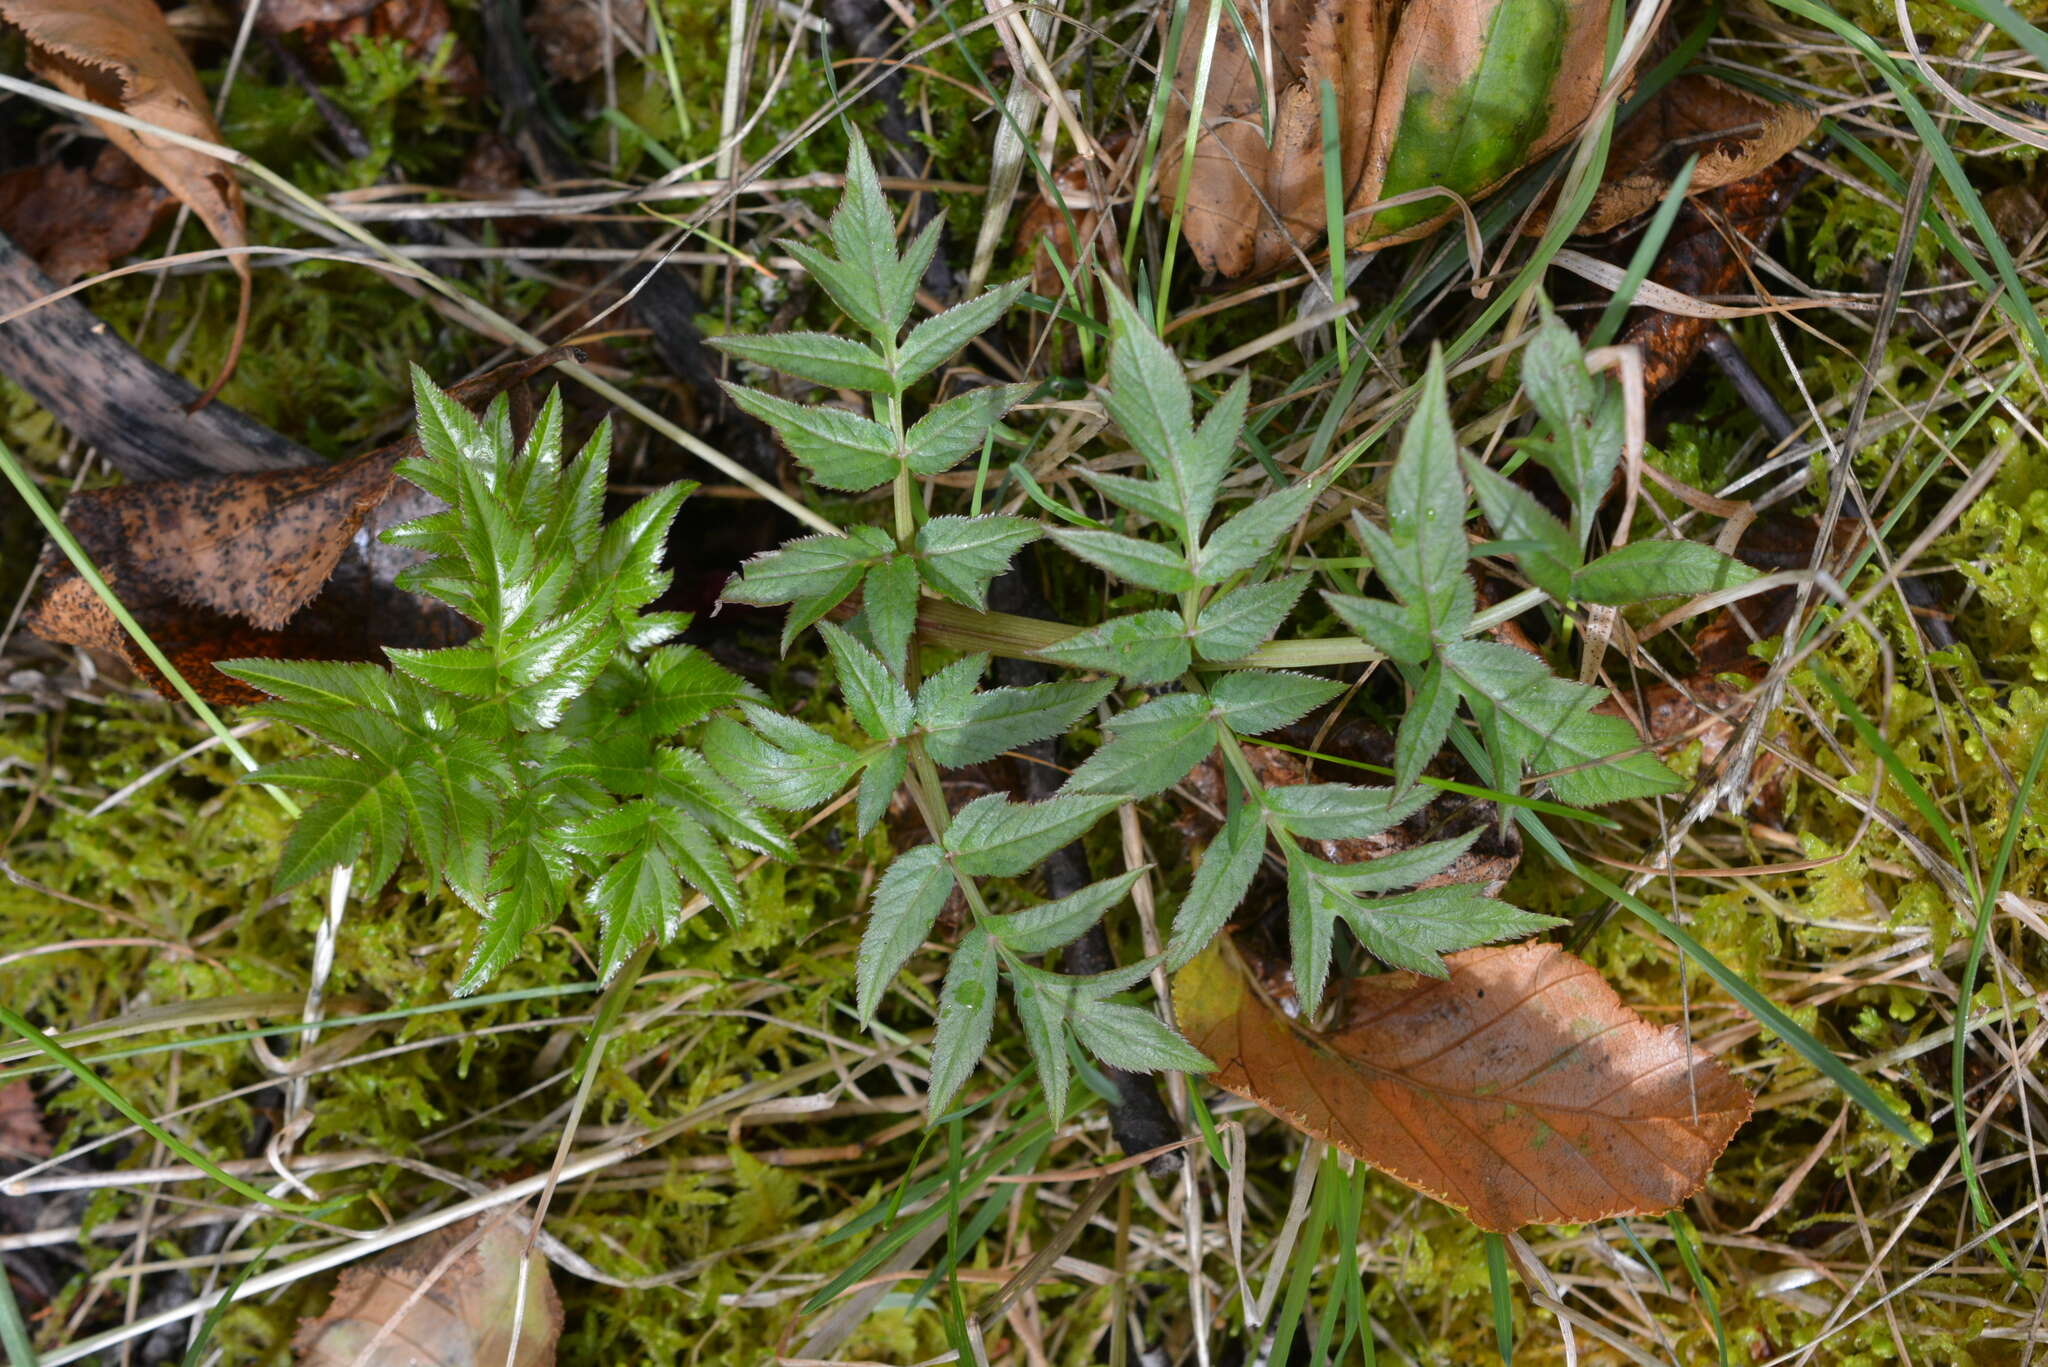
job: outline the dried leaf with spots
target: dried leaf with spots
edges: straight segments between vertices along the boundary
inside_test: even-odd
[[[155,481],[81,492],[65,503],[64,520],[115,594],[182,675],[209,701],[239,704],[258,702],[263,695],[211,667],[218,660],[249,658],[380,660],[384,646],[427,648],[458,644],[471,630],[451,609],[396,588],[395,578],[417,555],[378,540],[381,530],[437,510],[438,502],[395,477],[396,464],[419,450],[415,437],[329,466],[233,474],[186,481]],[[175,693],[68,561],[51,546],[23,622],[43,639],[116,652],[163,694]],[[560,349],[508,365],[455,387],[455,396],[476,406],[526,380],[569,353]]]
[[[91,169],[54,162],[22,168],[0,177],[0,228],[59,286],[106,271],[115,261],[137,250],[170,206],[170,195],[117,148],[104,145]]]
[[[1688,155],[1699,154],[1687,193],[1695,196],[1756,175],[1804,142],[1818,126],[1819,113],[1799,105],[1765,100],[1702,73],[1679,76],[1617,131],[1604,179],[1577,231],[1601,233],[1656,207],[1670,189],[1671,179]]]
[[[180,135],[217,144],[223,140],[196,72],[154,0],[98,0],[82,5],[69,0],[0,0],[0,18],[20,29],[27,40],[31,69],[62,91]],[[160,136],[96,118],[95,125],[112,142],[193,211],[221,246],[230,250],[229,263],[241,281],[237,321],[226,361],[194,407],[203,407],[233,373],[248,324],[252,279],[247,257],[236,250],[247,244],[241,189],[223,161]]]
[[[292,1342],[299,1367],[551,1367],[563,1324],[561,1305],[542,1254],[525,1252],[526,1233],[522,1224],[500,1217],[484,1225],[473,1219],[435,1232],[369,1264],[343,1271],[327,1313],[302,1323]]]
[[[1342,990],[1330,1030],[1314,1033],[1272,1005],[1228,946],[1208,950],[1175,976],[1176,1016],[1188,1041],[1220,1065],[1209,1080],[1465,1213],[1484,1230],[1509,1231],[1534,1223],[1563,1224],[1670,1211],[1700,1189],[1734,1133],[1751,1113],[1753,1099],[1722,1064],[1689,1044],[1679,1027],[1650,1025],[1629,1009],[1591,967],[1552,944],[1528,943],[1448,955],[1449,978],[1439,981],[1396,972],[1352,980]]]

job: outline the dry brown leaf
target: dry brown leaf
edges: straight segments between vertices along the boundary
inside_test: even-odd
[[[1722,1064],[1690,1045],[1680,1029],[1647,1024],[1587,965],[1554,945],[1533,942],[1448,955],[1448,980],[1396,973],[1350,980],[1328,1033],[1312,1033],[1265,1000],[1227,943],[1195,959],[1175,977],[1177,1019],[1189,1041],[1219,1065],[1210,1080],[1470,1216],[1483,1230],[1510,1231],[1534,1223],[1563,1224],[1670,1211],[1700,1189],[1730,1138],[1751,1113],[1752,1098]]]
[[[1656,207],[1671,187],[1671,179],[1688,155],[1699,153],[1687,195],[1699,194],[1754,176],[1804,142],[1818,126],[1818,112],[1797,105],[1767,101],[1702,73],[1678,77],[1617,131],[1604,180],[1578,230],[1583,233],[1603,232]]]
[[[141,245],[171,203],[168,193],[116,147],[106,145],[90,169],[52,162],[20,169],[0,177],[0,230],[31,256],[56,285],[64,285],[104,271]]]
[[[302,1321],[292,1345],[302,1367],[550,1367],[563,1324],[561,1306],[542,1254],[525,1254],[525,1229],[513,1220],[498,1218],[485,1225],[473,1219],[433,1233],[380,1260],[343,1271],[328,1311],[317,1319]],[[513,1336],[524,1281],[523,1319],[516,1345]]]
[[[1355,93],[1374,89],[1387,20],[1388,0],[1252,0],[1237,7],[1255,44],[1249,50],[1227,15],[1219,23],[1182,229],[1200,265],[1230,276],[1276,268],[1327,227],[1323,184],[1320,82],[1329,80],[1338,94],[1342,185],[1347,193],[1357,180],[1370,138],[1372,104]],[[1161,196],[1169,206],[1178,190],[1180,159],[1208,16],[1208,0],[1197,0],[1190,6],[1162,143]],[[1268,110],[1262,106],[1261,70],[1272,105],[1268,146]]]
[[[219,144],[222,139],[196,72],[154,0],[0,0],[0,18],[18,27],[27,39],[31,69],[66,93],[191,138]],[[233,373],[248,324],[252,279],[247,256],[235,250],[247,244],[241,189],[224,163],[202,152],[105,120],[93,121],[104,135],[192,210],[222,247],[230,249],[229,264],[242,282],[237,319],[227,360],[193,407],[204,407]]]
[[[341,23],[367,15],[382,4],[384,0],[265,0],[257,17],[258,26],[272,33],[285,33],[316,25]]]
[[[1134,140],[1128,131],[1116,131],[1099,140],[1100,157],[1093,160],[1076,156],[1059,167],[1053,178],[1059,198],[1044,193],[1032,201],[1020,219],[1015,239],[1017,253],[1032,260],[1032,289],[1047,298],[1060,299],[1070,278],[1086,299],[1092,297],[1089,272],[1076,278],[1082,247],[1097,240],[1102,230],[1103,209],[1095,202],[1091,190],[1091,173],[1114,184]]]
[[[211,667],[218,660],[242,658],[381,660],[383,646],[439,647],[465,640],[471,630],[447,608],[396,588],[395,577],[417,554],[381,543],[381,529],[433,512],[442,505],[394,477],[396,464],[419,450],[414,437],[332,465],[133,484],[78,493],[66,502],[62,517],[115,594],[188,682],[208,701],[241,704],[259,701],[263,695]],[[68,562],[51,547],[23,623],[44,640],[116,652],[166,696],[175,692]],[[576,351],[557,348],[455,385],[453,396],[477,407]]]
[[[620,37],[645,30],[646,14],[643,0],[538,0],[525,20],[537,56],[554,79],[571,82],[587,79],[604,68],[609,53],[614,61],[625,55]]]
[[[1699,299],[1742,292],[1749,281],[1749,260],[1775,230],[1790,202],[1816,173],[1811,166],[1795,158],[1781,157],[1755,174],[1686,200],[1648,279]],[[1663,392],[1690,368],[1715,324],[1708,319],[1643,308],[1634,311],[1620,344],[1640,347],[1644,358],[1644,388],[1651,398]]]
[[[51,1152],[50,1141],[39,1106],[27,1081],[19,1079],[0,1087],[0,1161],[43,1158]]]

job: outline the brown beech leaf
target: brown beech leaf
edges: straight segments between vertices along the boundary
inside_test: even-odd
[[[199,78],[154,0],[0,0],[0,18],[18,27],[27,39],[31,69],[67,94],[191,138],[219,144],[222,139]],[[229,264],[242,282],[237,319],[227,361],[193,407],[203,407],[233,373],[248,323],[252,278],[246,255],[233,250],[247,245],[241,188],[222,162],[202,152],[105,120],[94,120],[99,131],[194,212],[221,246],[230,249]]]
[[[115,146],[105,145],[91,169],[52,162],[22,168],[0,177],[0,229],[36,261],[55,284],[62,285],[102,272],[140,246],[170,205],[170,195]]]
[[[1630,1010],[1591,967],[1554,945],[1533,942],[1450,954],[1443,982],[1397,972],[1352,980],[1344,987],[1330,1031],[1315,1034],[1268,1003],[1227,944],[1195,959],[1174,978],[1177,1020],[1189,1041],[1219,1065],[1211,1081],[1468,1215],[1481,1228],[1494,1231],[1668,1212],[1700,1189],[1730,1138],[1751,1113],[1752,1098],[1722,1064],[1689,1044],[1679,1028],[1651,1026]]]
[[[526,1254],[524,1229],[514,1221],[498,1218],[487,1224],[467,1220],[412,1242],[394,1254],[342,1273],[329,1308],[320,1318],[302,1321],[292,1345],[302,1367],[551,1367],[563,1322],[560,1302],[541,1253]],[[524,1320],[513,1340],[524,1281]]]
[[[1601,233],[1654,208],[1663,199],[1686,155],[1699,154],[1687,194],[1698,195],[1755,175],[1803,143],[1818,126],[1818,112],[1797,105],[1765,100],[1702,73],[1679,76],[1617,131],[1603,181],[1577,231]]]
[[[207,701],[240,704],[261,700],[260,693],[210,667],[217,660],[239,658],[376,660],[384,646],[439,647],[465,640],[471,629],[447,608],[396,588],[395,576],[417,556],[376,539],[383,528],[433,512],[442,505],[394,476],[397,463],[418,451],[415,437],[332,465],[139,483],[81,492],[66,502],[62,517],[117,597],[192,686]],[[43,639],[116,652],[167,697],[175,692],[68,561],[51,546],[23,622]],[[507,365],[453,387],[454,396],[477,407],[574,352],[558,349]]]

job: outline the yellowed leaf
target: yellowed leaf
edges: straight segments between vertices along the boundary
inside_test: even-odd
[[[392,1256],[343,1272],[328,1311],[317,1319],[303,1321],[292,1343],[301,1367],[551,1367],[562,1326],[561,1305],[541,1254],[524,1255],[525,1228],[517,1222],[497,1218],[485,1224],[469,1220],[407,1244]],[[523,1320],[515,1346],[514,1334],[522,1277],[525,1283]]]
[[[1554,945],[1533,942],[1450,954],[1444,981],[1395,972],[1348,982],[1327,1033],[1313,1033],[1275,1007],[1226,944],[1195,959],[1174,979],[1177,1019],[1188,1041],[1220,1065],[1209,1080],[1465,1213],[1483,1229],[1504,1231],[1535,1223],[1569,1223],[1669,1211],[1700,1189],[1730,1138],[1751,1113],[1752,1097],[1718,1061],[1691,1046],[1678,1028],[1647,1024],[1586,964]]]
[[[196,72],[154,0],[0,0],[0,17],[20,29],[28,41],[30,64],[39,75],[66,93],[184,136],[220,144],[222,139]],[[222,161],[153,133],[140,132],[109,120],[94,120],[103,134],[193,211],[221,246],[232,249],[247,245],[241,189]],[[247,326],[252,275],[245,254],[228,257],[243,286],[234,336],[224,367],[193,407],[204,406],[233,372]]]
[[[1346,237],[1354,248],[1375,249],[1423,237],[1460,212],[1455,202],[1438,195],[1373,213],[1371,206],[1383,199],[1441,186],[1475,202],[1577,132],[1597,101],[1604,69],[1609,0],[1411,0],[1401,11],[1377,86],[1363,95],[1374,102],[1364,173],[1350,198]]]
[[[1272,270],[1292,258],[1326,230],[1320,89],[1327,80],[1335,94],[1348,243],[1368,251],[1424,235],[1458,212],[1458,199],[1428,191],[1442,188],[1470,203],[1576,133],[1595,105],[1604,75],[1607,0],[1254,0],[1239,7],[1246,33],[1227,20],[1217,28],[1184,220],[1184,231],[1199,263],[1228,276]],[[1178,153],[1205,52],[1207,0],[1195,0],[1188,15],[1162,147],[1161,196],[1170,206],[1177,192]]]

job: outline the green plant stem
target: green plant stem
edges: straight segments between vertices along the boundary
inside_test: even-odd
[[[937,598],[924,598],[919,601],[916,628],[918,640],[964,653],[984,653],[1003,658],[1037,660],[1038,653],[1078,633],[1082,628],[1007,613],[980,611]],[[1204,669],[1298,669],[1377,662],[1384,656],[1357,636],[1279,641],[1265,643],[1242,660],[1218,663],[1204,662]]]

